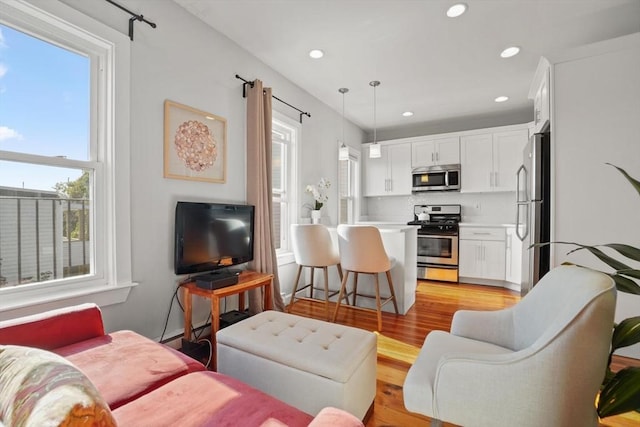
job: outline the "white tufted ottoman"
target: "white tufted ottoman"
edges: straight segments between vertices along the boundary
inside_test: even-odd
[[[376,393],[377,336],[370,332],[351,327],[274,311],[265,311],[221,330],[217,332],[217,371],[237,378],[314,416],[324,407],[331,406],[343,409],[362,419],[372,404]]]

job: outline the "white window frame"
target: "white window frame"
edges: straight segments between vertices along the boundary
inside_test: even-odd
[[[355,166],[350,172],[353,179],[353,187],[350,192],[351,196],[347,196],[346,199],[351,199],[353,202],[353,208],[352,217],[347,219],[347,223],[352,224],[358,221],[360,214],[360,198],[361,190],[360,192],[361,182],[361,152],[351,147],[348,147],[349,151],[349,161],[354,162]],[[338,193],[338,223],[342,222],[340,207],[343,198],[340,192],[340,189],[343,183],[339,182]],[[341,168],[340,162],[343,162],[347,160],[338,160],[338,180],[341,176],[340,170]]]
[[[285,194],[287,206],[286,212],[283,212],[282,218],[286,219],[282,222],[281,235],[281,247],[275,252],[278,260],[278,265],[283,265],[295,262],[294,256],[292,251],[290,233],[291,224],[297,222],[299,185],[298,181],[299,149],[299,145],[301,140],[302,128],[300,123],[274,110],[272,117],[272,124],[280,126],[289,130],[291,135],[291,140],[287,142],[286,157],[284,164],[283,173],[285,173]]]
[[[91,238],[95,245],[93,274],[0,289],[0,320],[83,302],[93,302],[103,306],[124,302],[133,285],[131,273],[129,139],[130,45],[126,36],[56,0],[33,0],[29,2],[18,0],[0,0],[2,11],[0,22],[43,40],[89,56],[91,60],[90,160],[85,161],[5,151],[0,151],[0,160],[6,160],[80,169],[89,168],[95,172],[91,190],[93,202]]]

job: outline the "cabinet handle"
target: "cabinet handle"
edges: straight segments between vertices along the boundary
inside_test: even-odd
[[[492,233],[488,232],[473,232],[474,235],[489,235]]]
[[[436,152],[436,161],[439,161],[439,152]]]
[[[432,152],[431,158],[432,156],[432,163],[434,160],[434,153]]]

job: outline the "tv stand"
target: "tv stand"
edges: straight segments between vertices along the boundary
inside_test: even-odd
[[[244,293],[252,289],[260,288],[264,288],[263,297],[263,306],[264,310],[268,310],[272,309],[272,284],[273,274],[264,273],[260,273],[252,271],[243,271],[238,277],[238,283],[236,284],[217,289],[203,289],[197,286],[195,282],[190,282],[180,285],[184,293],[183,304],[184,302],[184,337],[187,341],[191,341],[192,329],[192,296],[195,295],[209,299],[211,303],[211,313],[212,317],[211,326],[211,340],[213,352],[212,368],[216,371],[216,339],[215,334],[220,328],[220,299],[233,295],[238,295],[238,311],[243,312],[245,308],[245,300]]]
[[[238,279],[239,273],[225,270],[218,270],[212,272],[200,275],[195,277],[196,286],[203,289],[213,290],[233,285],[238,283]]]

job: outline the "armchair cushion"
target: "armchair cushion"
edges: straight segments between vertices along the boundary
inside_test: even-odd
[[[437,372],[447,358],[468,357],[474,358],[488,355],[511,354],[509,349],[480,341],[454,336],[442,331],[433,331],[428,335],[418,356],[412,368],[412,375],[405,380],[404,387],[404,404],[409,411],[421,413],[433,413],[434,389],[438,387]],[[459,403],[465,405],[464,400]]]
[[[28,347],[16,346],[0,346],[0,422],[12,426],[34,427],[39,426],[64,426],[87,425],[98,427],[116,426],[115,421],[107,405],[91,382],[75,367],[63,358],[47,351]]]

